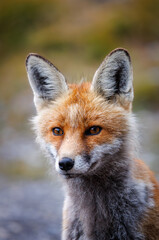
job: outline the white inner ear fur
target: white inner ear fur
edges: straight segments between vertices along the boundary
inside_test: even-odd
[[[102,63],[95,73],[94,77],[93,78],[91,89],[102,95],[106,98],[109,98],[118,94],[119,95],[123,95],[130,101],[134,100],[133,99],[133,84],[132,86],[133,78],[132,69],[130,57],[127,51],[123,49],[116,49],[107,56]]]
[[[66,83],[65,78],[54,66],[54,65],[47,60],[38,55],[34,54],[30,54],[27,59],[26,64],[26,65],[28,76],[29,81],[34,94],[34,101],[37,108],[37,105],[41,105],[44,101],[49,100],[55,100],[58,96],[67,91],[68,87]]]

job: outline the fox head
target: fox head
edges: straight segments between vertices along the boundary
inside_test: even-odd
[[[34,94],[34,101],[37,111],[37,115],[34,120],[34,124],[37,134],[37,139],[55,164],[56,170],[61,174],[69,178],[81,175],[97,174],[101,170],[107,171],[111,169],[116,169],[120,162],[119,155],[124,154],[125,148],[130,142],[129,138],[131,133],[131,110],[133,98],[133,87],[132,83],[133,77],[130,57],[127,51],[123,49],[114,49],[104,60],[95,73],[93,78],[92,83],[83,83],[79,85],[68,85],[62,73],[50,62],[37,54],[30,54],[27,58],[26,65],[29,81]]]

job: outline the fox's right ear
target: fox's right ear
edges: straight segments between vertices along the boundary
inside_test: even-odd
[[[129,54],[125,49],[118,48],[111,52],[104,60],[100,66],[97,70],[93,78],[92,86],[91,86],[94,91],[101,95],[106,99],[110,101],[121,105],[126,109],[130,109],[132,104],[134,94],[133,93],[133,76],[131,62]]]
[[[68,90],[68,87],[66,83],[65,78],[53,64],[44,58],[36,54],[30,53],[32,54],[29,54],[26,60],[26,67],[29,81],[34,94],[34,102],[37,109],[39,109],[45,105],[49,103],[49,101],[53,101],[59,96]]]

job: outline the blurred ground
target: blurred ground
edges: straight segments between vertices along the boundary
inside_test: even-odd
[[[159,179],[159,52],[159,0],[141,0],[73,0],[24,0],[0,1],[0,103],[0,240],[60,240],[61,218],[63,195],[58,178],[54,173],[50,178],[50,167],[35,142],[29,119],[35,115],[32,93],[27,78],[25,68],[25,59],[29,52],[36,52],[52,61],[66,77],[69,82],[79,82],[83,76],[91,81],[93,74],[105,56],[113,49],[119,47],[127,48],[131,55],[134,73],[134,87],[135,93],[134,110],[139,120],[139,131],[141,147],[140,156],[150,167]]]
[[[23,181],[25,180],[11,182],[6,179],[2,178],[0,180],[0,240],[5,240],[60,240],[61,226],[61,212],[63,195],[59,184],[51,183],[47,180],[29,181]]]

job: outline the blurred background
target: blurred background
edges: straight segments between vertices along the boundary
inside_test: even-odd
[[[28,53],[35,52],[45,57],[54,63],[66,77],[69,82],[77,82],[84,77],[90,81],[94,73],[105,56],[113,49],[119,47],[127,48],[131,56],[134,72],[134,87],[135,91],[134,110],[138,118],[141,147],[140,155],[155,173],[159,180],[159,52],[159,0],[152,0],[48,0],[6,0],[0,2],[0,123],[0,240],[60,240],[63,193],[60,180],[55,173],[50,174],[50,167],[35,142],[35,138],[29,119],[36,114],[32,101],[33,97],[27,78],[25,67],[25,60]]]

